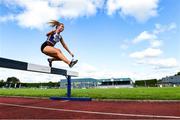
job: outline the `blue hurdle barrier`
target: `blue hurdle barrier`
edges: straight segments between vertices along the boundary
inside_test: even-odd
[[[55,74],[65,76],[67,79],[67,96],[65,97],[50,97],[50,99],[55,100],[64,100],[81,101],[90,101],[93,99],[89,98],[83,97],[85,98],[79,97],[71,97],[71,77],[78,77],[78,72],[71,71],[63,69],[56,68],[52,67],[52,68],[45,66],[33,64],[25,62],[3,58],[0,57],[0,67],[4,68],[8,68],[12,69],[28,71],[35,72],[46,73],[51,74]]]

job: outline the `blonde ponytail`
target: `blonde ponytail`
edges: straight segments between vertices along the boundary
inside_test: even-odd
[[[47,23],[52,27],[56,27],[56,29],[59,25],[63,24],[55,20],[51,20],[51,21]]]

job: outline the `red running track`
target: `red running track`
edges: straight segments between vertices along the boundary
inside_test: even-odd
[[[118,101],[114,102],[110,101],[83,101],[85,102],[79,101],[58,101],[46,99],[29,98],[11,97],[0,97],[0,119],[132,119],[136,118],[137,119],[172,119],[177,118],[175,119],[180,119],[180,102],[176,101],[177,102],[160,102],[130,101]]]

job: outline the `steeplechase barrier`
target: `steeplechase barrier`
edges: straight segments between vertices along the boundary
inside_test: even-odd
[[[20,70],[35,72],[44,73],[60,75],[65,76],[67,79],[67,96],[63,97],[50,97],[50,99],[55,100],[64,100],[81,101],[89,101],[93,100],[91,98],[81,97],[71,97],[71,77],[78,77],[78,72],[66,70],[64,69],[62,69],[51,67],[39,65],[25,62],[14,60],[0,57],[0,67],[5,68]]]

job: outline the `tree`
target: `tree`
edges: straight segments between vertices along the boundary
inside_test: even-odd
[[[10,88],[12,84],[13,85],[14,85],[15,88],[19,82],[20,84],[20,80],[18,78],[14,77],[8,77],[6,81],[6,82]]]
[[[0,80],[0,87],[3,87],[5,83],[4,84],[4,80]]]
[[[180,75],[180,72],[178,72],[177,75]]]
[[[174,75],[176,76],[180,75],[180,73],[179,71],[177,74]]]

